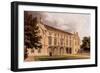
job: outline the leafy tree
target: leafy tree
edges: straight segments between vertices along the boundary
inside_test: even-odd
[[[25,11],[24,14],[24,46],[25,44],[24,57],[26,60],[27,56],[27,48],[31,48],[31,49],[35,48],[35,49],[43,47],[42,46],[40,41],[41,37],[41,36],[38,35],[40,31],[39,30],[39,26],[38,28],[37,21],[38,23],[37,17],[35,17],[33,18],[31,14],[27,14],[29,13]]]
[[[90,49],[90,37],[84,37],[82,41],[82,43],[81,47],[84,51],[88,51],[89,53]]]

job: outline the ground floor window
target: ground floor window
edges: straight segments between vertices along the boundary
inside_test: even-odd
[[[66,52],[67,54],[71,54],[72,53],[72,49],[70,48],[66,48]]]

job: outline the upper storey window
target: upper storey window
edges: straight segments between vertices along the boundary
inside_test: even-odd
[[[52,37],[50,36],[48,36],[48,41],[49,45],[52,45]]]
[[[49,36],[53,35],[52,34],[52,32],[49,32]]]
[[[57,40],[55,36],[54,41],[54,45],[57,45]]]

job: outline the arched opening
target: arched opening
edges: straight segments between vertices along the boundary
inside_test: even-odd
[[[49,46],[48,51],[49,56],[53,56],[53,54],[52,47],[50,47]]]
[[[52,52],[49,52],[49,56],[52,56]]]
[[[62,46],[60,49],[60,55],[63,55],[64,53],[64,48]]]
[[[69,49],[69,54],[73,53],[72,52],[72,49],[70,47]]]
[[[66,53],[68,53],[68,46],[66,49]]]

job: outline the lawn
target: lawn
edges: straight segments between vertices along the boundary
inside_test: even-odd
[[[57,60],[67,60],[80,59],[89,59],[89,56],[85,56],[77,55],[64,55],[62,56],[37,56],[33,57],[35,58],[35,61],[44,61]]]

